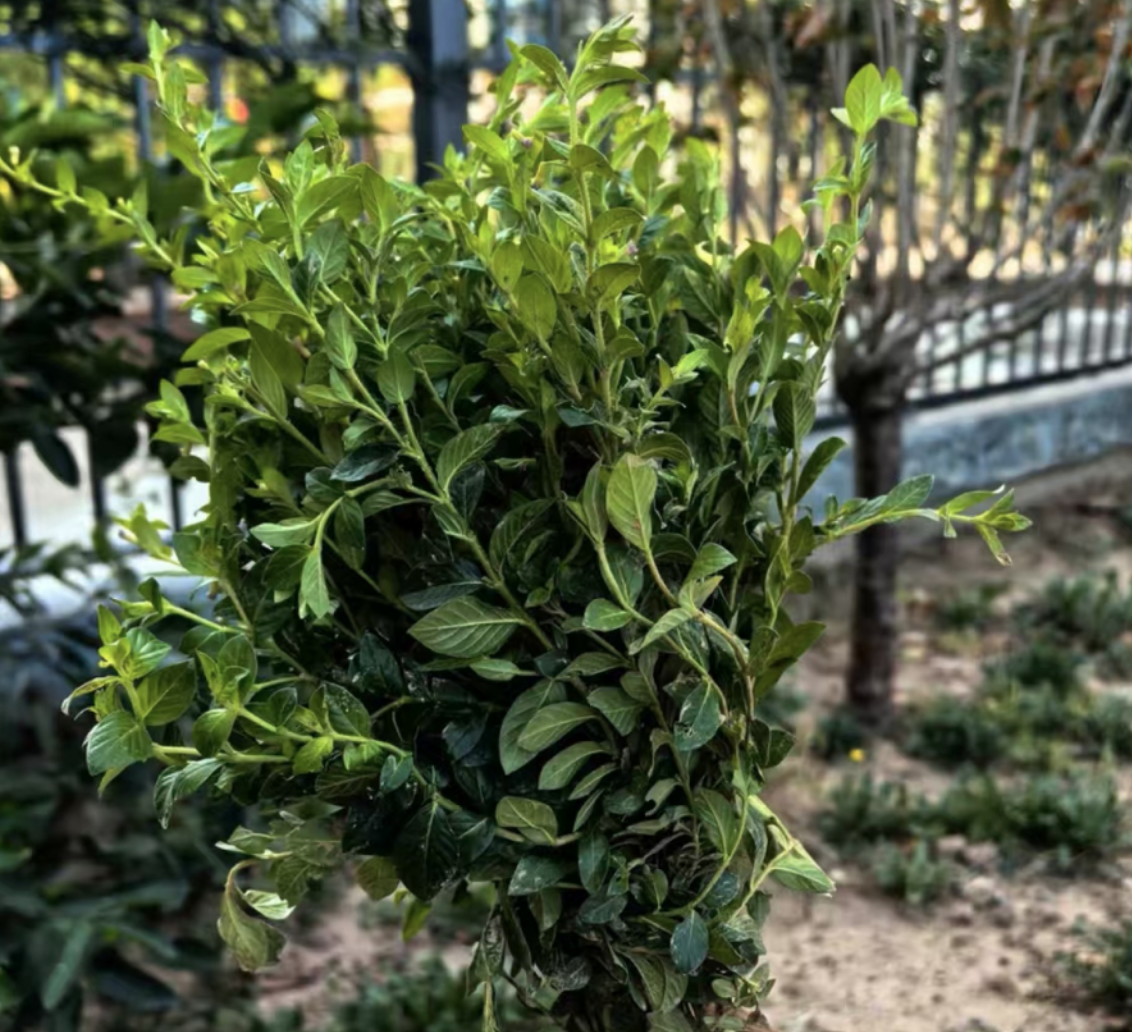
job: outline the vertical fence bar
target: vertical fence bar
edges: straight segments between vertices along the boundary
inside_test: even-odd
[[[697,135],[701,129],[702,109],[703,67],[698,55],[693,55],[693,65],[691,73],[691,135]]]
[[[4,473],[10,518],[12,523],[14,542],[19,548],[27,544],[28,538],[26,501],[19,467],[18,446],[12,450],[4,452],[3,457]]]
[[[424,182],[434,175],[431,166],[439,164],[448,145],[460,146],[462,142],[462,126],[467,120],[469,96],[469,63],[467,10],[462,0],[409,0],[409,24],[407,40],[411,58],[409,66],[414,95],[413,118],[417,182]]]
[[[571,55],[562,53],[562,31],[563,27],[562,10],[560,0],[544,0],[547,4],[547,45],[549,49],[562,57],[569,67]]]
[[[209,36],[209,54],[206,64],[206,72],[208,80],[209,104],[216,113],[223,113],[224,94],[223,77],[224,66],[220,51],[220,17],[218,0],[210,0],[208,9],[207,24]]]
[[[507,0],[495,0],[493,7],[494,13],[492,37],[492,49],[497,70],[502,71],[508,62],[509,55],[506,44],[508,16],[508,7]]]
[[[649,21],[647,33],[646,70],[649,80],[647,88],[650,104],[655,105],[657,98],[658,82],[651,66],[657,45],[658,36],[657,19],[656,15],[660,0],[648,0],[648,15]]]
[[[1110,277],[1106,310],[1106,322],[1103,352],[1103,360],[1105,365],[1113,364],[1115,356],[1115,315],[1117,280],[1117,271],[1120,253],[1120,234],[1114,231],[1110,262],[1111,260]]]
[[[953,363],[952,390],[956,392],[961,391],[963,386],[963,364],[965,360],[966,342],[966,330],[964,320],[961,318],[957,320],[955,332],[956,336],[956,353]]]
[[[1085,336],[1083,344],[1083,354],[1084,364],[1091,367],[1102,363],[1094,360],[1093,352],[1094,316],[1097,312],[1098,285],[1095,266],[1088,275],[1087,296],[1084,307],[1085,313]]]
[[[95,438],[89,427],[84,427],[88,470],[90,478],[89,491],[95,522],[99,524],[105,520],[107,513],[106,493],[104,479],[97,473],[98,465]],[[52,47],[48,60],[49,83],[53,99],[57,109],[62,111],[66,106],[65,69],[65,56],[61,43]]]
[[[53,49],[50,55],[48,63],[50,89],[57,108],[61,109],[66,105],[65,88],[65,66],[64,53],[58,49]]]
[[[361,82],[361,63],[358,48],[361,44],[362,29],[360,5],[360,0],[347,0],[346,11],[347,38],[350,45],[350,56],[347,71],[346,95],[349,102],[357,111],[364,122],[365,110],[362,99]],[[351,158],[355,163],[363,160],[362,137],[356,133],[350,137],[349,143]]]

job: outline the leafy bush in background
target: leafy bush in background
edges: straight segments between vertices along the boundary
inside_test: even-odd
[[[215,163],[214,117],[189,102],[183,66],[167,58],[171,40],[154,27],[152,68],[172,153],[205,184],[209,235],[190,256],[182,240],[159,240],[142,205],[126,201],[98,213],[107,226],[130,225],[153,261],[171,269],[212,329],[189,349],[179,386],[206,388],[203,421],[171,383],[151,410],[211,492],[205,519],[165,544],[140,517],[133,526],[140,544],[215,586],[223,601],[180,642],[181,663],[151,632],[170,610],[155,584],[99,621],[107,674],[79,688],[98,720],[87,745],[88,768],[108,781],[142,759],[159,761],[158,812],[208,784],[277,814],[268,834],[237,831],[219,928],[245,968],[273,961],[284,942],[274,925],[344,853],[364,856],[357,878],[376,899],[405,884],[420,911],[445,887],[464,880],[493,880],[499,900],[479,943],[471,980],[484,986],[484,1029],[493,1029],[496,986],[504,981],[571,1030],[732,1028],[768,985],[761,938],[768,878],[800,891],[830,891],[831,882],[758,795],[766,773],[788,754],[793,736],[762,721],[757,706],[822,629],[790,620],[784,602],[811,584],[802,568],[815,547],[874,525],[916,515],[975,528],[1002,559],[999,531],[1026,527],[1009,497],[974,491],[938,509],[925,508],[932,478],[919,476],[880,498],[828,503],[819,518],[803,502],[841,441],[803,452],[856,247],[868,219],[861,203],[874,153],[867,137],[880,119],[914,120],[895,75],[864,69],[837,114],[853,134],[853,157],[817,184],[824,234],[810,254],[793,228],[735,255],[721,239],[722,193],[711,153],[694,139],[672,182],[659,173],[671,130],[661,111],[635,104],[626,85],[641,76],[615,59],[637,45],[620,21],[586,41],[571,73],[545,47],[524,46],[495,85],[498,108],[490,127],[468,127],[469,154],[448,156],[442,177],[422,189],[385,182],[368,167],[347,165],[339,130],[328,116],[285,160],[246,183]],[[64,204],[85,203],[64,183],[35,185]],[[526,118],[520,100],[527,85],[546,91],[545,102]],[[274,891],[244,887],[250,868],[266,873]],[[27,162],[0,166],[22,182],[35,182]]]
[[[908,732],[905,744],[906,751],[911,755],[945,767],[968,765],[983,769],[1004,758],[1009,740],[1000,722],[979,699],[959,698],[949,695],[938,695],[912,709],[905,717]]]
[[[107,1028],[129,1013],[167,1010],[179,1002],[171,987],[138,964],[197,969],[219,960],[216,939],[193,913],[204,898],[209,908],[224,871],[210,845],[233,826],[233,818],[185,807],[167,836],[156,835],[150,784],[131,770],[116,784],[113,801],[98,799],[93,782],[75,773],[82,756],[82,739],[58,708],[74,679],[90,677],[99,636],[93,619],[57,620],[42,615],[0,632],[0,825],[0,1028],[66,1030],[91,1027],[81,1021],[84,999],[94,998]]]
[[[1078,996],[1082,1002],[1102,1009],[1116,1018],[1113,1029],[1126,1029],[1132,1027],[1132,920],[1125,919],[1107,927],[1084,927],[1077,929],[1081,942],[1080,948],[1060,954],[1057,959],[1061,977],[1067,988]]]
[[[871,868],[878,886],[886,893],[914,906],[925,906],[942,898],[952,886],[954,876],[950,866],[937,858],[933,842],[918,838],[909,846],[900,846],[888,842],[880,844],[872,861]]]
[[[1040,775],[1007,787],[987,777],[966,778],[948,790],[935,808],[938,822],[947,833],[960,833],[973,841],[996,841],[1017,859],[1027,860],[1040,853],[1053,869],[1066,874],[1112,855],[1127,842],[1124,814],[1115,785],[1109,777],[1086,773],[1062,776]]]
[[[964,589],[940,602],[935,611],[935,622],[941,629],[949,631],[983,631],[995,615],[995,603],[1005,589],[1003,585],[995,584],[982,584],[972,588]]]
[[[1132,632],[1132,591],[1126,592],[1121,588],[1115,571],[1109,571],[1100,578],[1089,573],[1073,579],[1058,579],[1049,583],[1038,598],[1017,609],[1016,617],[1023,632],[1053,640],[1065,646],[1079,648],[1094,654],[1102,654],[1123,637]]]

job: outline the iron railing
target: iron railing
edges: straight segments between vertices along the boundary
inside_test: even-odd
[[[379,40],[366,32],[367,0],[276,0],[259,6],[271,12],[273,29],[255,43],[255,57],[284,76],[303,66],[327,67],[345,76],[345,99],[362,108],[366,102],[362,80],[387,65],[407,77],[412,93],[411,137],[417,178],[426,178],[449,144],[460,145],[462,126],[474,110],[486,81],[509,59],[505,39],[544,43],[568,59],[578,40],[612,14],[633,14],[652,51],[657,43],[651,0],[478,0],[408,0]],[[916,344],[918,373],[908,394],[911,407],[930,407],[1074,377],[1132,363],[1132,265],[1126,226],[1091,277],[1027,332],[970,354],[966,344],[983,322],[1010,315],[991,305],[960,322],[935,326]],[[746,124],[720,151],[733,210],[732,236],[769,235],[785,221],[779,214],[797,202],[821,172],[832,127],[825,114],[828,98],[818,89],[793,84],[786,91],[787,113],[768,111],[765,125]],[[720,112],[721,82],[705,48],[692,40],[664,83],[649,90],[674,111],[683,133],[723,138],[727,130]],[[29,447],[4,454],[7,520],[0,504],[0,546],[53,536],[72,540],[76,498],[71,495],[71,527],[51,529],[52,506],[34,506],[27,487],[41,475]],[[89,58],[89,39],[41,27],[31,34],[7,31],[0,3],[0,53],[21,51],[42,61],[55,103],[65,104],[71,61]],[[188,38],[181,48],[205,70],[211,103],[222,107],[230,69],[249,59],[246,51],[228,45],[220,31],[221,0],[195,0],[207,10],[198,38]],[[144,20],[160,11],[158,0],[142,11],[142,0],[123,0],[127,14],[120,33],[101,46],[118,61],[144,58]],[[142,163],[162,160],[151,125],[146,80],[133,77],[129,97],[137,156]],[[973,207],[986,171],[971,159],[959,171],[958,204]],[[113,509],[104,480],[88,476],[89,514],[101,522]],[[175,482],[163,490],[168,522],[179,527],[192,500],[183,500],[184,487]],[[165,330],[168,306],[164,281],[149,281],[153,329]],[[830,387],[822,398],[818,416],[825,425],[843,422],[846,416]],[[369,156],[360,136],[352,141],[356,157]],[[973,141],[983,129],[973,120],[968,130]],[[781,131],[785,123],[803,129],[794,135]]]

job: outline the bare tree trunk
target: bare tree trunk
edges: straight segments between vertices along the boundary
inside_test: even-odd
[[[847,705],[865,724],[882,730],[893,716],[893,688],[898,642],[897,576],[899,563],[898,534],[895,525],[881,524],[862,532],[856,539],[856,564],[850,664],[846,688]],[[838,387],[849,410],[854,434],[853,447],[857,495],[866,499],[886,494],[899,482],[903,457],[902,440],[903,392],[893,390],[895,374],[874,370]]]

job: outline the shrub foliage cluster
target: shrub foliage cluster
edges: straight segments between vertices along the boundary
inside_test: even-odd
[[[168,539],[139,512],[127,529],[147,551],[213,586],[215,619],[199,619],[172,657],[150,628],[174,610],[155,581],[101,620],[103,675],[78,690],[97,720],[86,745],[89,769],[108,783],[134,762],[157,760],[159,812],[208,784],[273,814],[268,832],[238,831],[219,929],[245,968],[270,963],[284,945],[277,927],[313,881],[350,856],[372,896],[408,890],[419,908],[460,880],[490,880],[501,888],[470,973],[485,989],[485,1030],[502,980],[571,1029],[676,1032],[695,1027],[739,1027],[769,984],[761,936],[770,883],[824,893],[833,885],[759,795],[766,773],[786,757],[793,737],[760,718],[759,703],[822,632],[820,623],[793,623],[786,602],[811,586],[803,567],[816,548],[877,523],[915,515],[975,528],[1003,560],[998,531],[1024,528],[1010,496],[978,491],[929,509],[930,477],[914,478],[882,497],[808,508],[807,497],[842,441],[805,448],[855,251],[869,216],[863,200],[875,152],[868,138],[878,121],[915,122],[896,75],[863,69],[838,112],[854,147],[815,187],[824,232],[809,248],[793,228],[737,251],[720,238],[726,215],[714,155],[692,139],[670,175],[671,128],[663,112],[635,99],[641,75],[618,58],[637,49],[630,28],[614,21],[580,46],[572,70],[542,46],[522,46],[494,87],[498,107],[488,126],[466,128],[467,154],[448,153],[438,178],[420,187],[386,181],[367,165],[350,165],[335,122],[324,115],[282,164],[264,164],[250,183],[213,158],[218,123],[191,100],[193,69],[171,57],[169,36],[153,28],[151,65],[170,153],[204,184],[207,235],[158,239],[141,197],[117,203],[68,182],[37,185],[61,204],[84,204],[111,227],[130,225],[150,259],[169,270],[207,332],[185,352],[186,367],[152,406],[164,438],[185,448],[180,471],[209,483],[202,521]],[[182,389],[204,391],[204,419],[194,420]],[[249,868],[262,873],[272,889],[246,888]],[[18,156],[3,169],[32,181]]]

